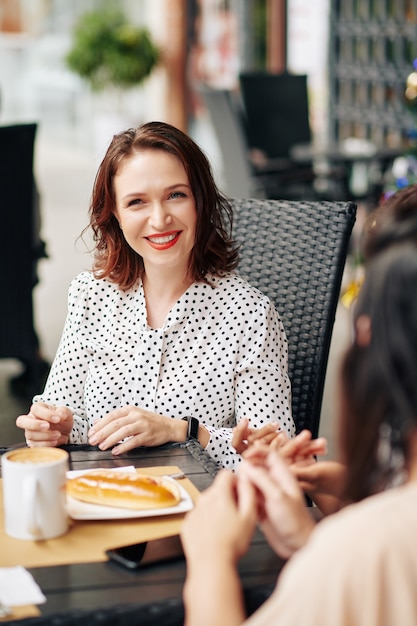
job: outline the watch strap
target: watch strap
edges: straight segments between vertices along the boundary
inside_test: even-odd
[[[192,416],[186,416],[182,418],[182,419],[188,423],[187,434],[187,440],[194,439],[198,440],[199,423],[198,419]]]

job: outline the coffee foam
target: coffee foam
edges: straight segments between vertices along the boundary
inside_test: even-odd
[[[37,448],[23,448],[10,452],[7,456],[7,460],[15,463],[40,464],[44,464],[53,463],[61,460],[67,456],[67,454],[64,450],[48,447],[41,447]]]

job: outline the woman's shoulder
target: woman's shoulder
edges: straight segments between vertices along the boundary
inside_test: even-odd
[[[318,524],[306,546],[293,556],[284,568],[278,580],[276,591],[260,610],[257,619],[249,620],[250,625],[269,623],[266,617],[279,614],[283,624],[307,622],[316,626],[353,623],[368,626],[397,623],[391,616],[396,615],[399,623],[416,623],[415,582],[417,575],[417,545],[415,541],[415,529],[417,525],[417,485],[414,483],[373,496],[326,518]],[[303,602],[296,604],[302,589]],[[401,619],[405,611],[407,618]]]
[[[239,301],[243,298],[246,298],[252,301],[263,305],[264,306],[269,306],[272,304],[268,296],[263,293],[258,289],[250,284],[237,273],[231,272],[218,277],[214,277],[210,278],[210,283],[212,284],[224,294],[226,294],[230,299]]]
[[[112,284],[108,281],[104,279],[97,279],[94,275],[92,271],[82,271],[72,279],[69,290],[70,296],[75,297],[82,294],[86,295],[89,294],[90,296],[101,291],[107,291],[112,289]],[[114,287],[118,288],[115,284]]]
[[[367,554],[373,553],[377,556],[392,547],[396,550],[401,542],[407,546],[411,538],[414,544],[415,529],[417,525],[417,483],[410,483],[367,498],[361,502],[349,506],[319,523],[312,537],[312,547],[316,544],[319,551],[325,544],[330,550],[334,549],[340,552],[344,547],[357,556],[363,555],[365,550]],[[416,567],[417,565],[417,544],[416,546]]]
[[[86,270],[81,272],[72,279],[70,287],[80,288],[88,286],[91,283],[96,280],[94,276],[92,271],[88,271]]]
[[[117,284],[105,278],[97,278],[92,271],[83,271],[78,274],[71,282],[69,290],[69,296],[73,299],[85,298],[91,300],[106,298],[115,298],[119,299],[124,297],[124,295],[128,293],[121,290]],[[133,289],[128,292],[131,293],[136,290]]]

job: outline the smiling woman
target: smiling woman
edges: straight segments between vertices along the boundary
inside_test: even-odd
[[[290,385],[287,372],[287,342],[281,319],[269,299],[235,274],[239,253],[231,235],[232,213],[230,202],[217,190],[207,158],[194,141],[181,131],[165,123],[152,122],[114,136],[97,173],[90,206],[90,222],[96,247],[92,272],[83,272],[73,280],[69,291],[68,314],[60,345],[43,393],[35,397],[29,413],[18,417],[17,425],[25,430],[26,441],[32,446],[90,442],[117,455],[139,446],[155,446],[194,437],[225,467],[235,468],[241,457],[231,445],[232,428],[243,418],[248,418],[252,429],[271,423],[291,436],[295,432],[290,407]]]

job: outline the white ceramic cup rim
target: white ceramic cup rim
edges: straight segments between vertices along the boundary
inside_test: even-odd
[[[2,456],[2,461],[5,461],[14,465],[22,465],[26,466],[32,464],[38,466],[47,466],[62,462],[65,459],[69,458],[68,452],[59,448],[49,447],[29,448],[31,447],[14,448],[6,452]],[[56,455],[56,458],[52,458],[49,460],[44,461],[18,460],[10,459],[10,457],[16,454],[18,456],[21,450],[26,452],[30,455],[36,455],[37,452],[46,451],[47,455],[49,453]]]

